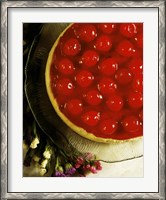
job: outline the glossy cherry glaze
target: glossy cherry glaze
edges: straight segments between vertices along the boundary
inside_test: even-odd
[[[72,122],[76,125],[95,135],[96,137],[109,138],[120,140],[134,138],[143,135],[143,23],[93,23],[89,24],[82,23],[78,23],[70,26],[60,39],[55,49],[50,72],[51,80],[51,85],[52,91],[62,113]]]

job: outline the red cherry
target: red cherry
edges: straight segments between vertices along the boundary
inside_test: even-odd
[[[116,27],[116,24],[110,23],[100,23],[99,26],[99,28],[103,33],[110,34],[115,31]]]
[[[137,44],[140,48],[143,48],[143,34],[141,33],[139,34],[135,37],[135,40]]]
[[[60,61],[58,64],[58,66],[57,66],[59,71],[63,74],[67,75],[71,75],[74,71],[74,66],[72,62],[68,59],[66,58],[64,58],[61,60]]]
[[[89,126],[91,126],[92,127],[97,125],[99,121],[100,117],[100,114],[98,112],[94,111],[89,111],[85,113],[81,116],[83,122]]]
[[[99,128],[102,134],[108,135],[108,136],[112,134],[117,130],[118,126],[118,124],[115,120],[111,119],[107,119],[103,121],[102,121],[99,126]]]
[[[123,23],[125,24],[121,24],[120,27],[120,33],[126,37],[130,38],[134,36],[136,33],[137,35],[137,28],[136,24],[132,23]]]
[[[125,117],[123,121],[122,120],[122,125],[125,130],[125,131],[130,132],[134,132],[139,131],[140,127],[140,122],[138,118],[139,117],[133,116],[135,115],[132,115]]]
[[[84,52],[82,56],[82,64],[87,67],[92,67],[97,64],[97,63],[99,60],[99,56],[97,52],[93,50],[88,50]]]
[[[139,114],[139,118],[140,118],[142,122],[143,120],[143,110],[141,110]]]
[[[90,42],[94,40],[96,38],[97,34],[97,32],[95,26],[94,26],[90,24],[85,24],[87,25],[80,25],[80,26],[77,33],[76,33],[78,37],[82,40],[86,42]]]
[[[79,71],[76,75],[75,79],[78,84],[82,87],[85,88],[83,87],[87,87],[91,85],[94,79],[94,77],[89,71],[85,70],[80,70],[82,71]]]
[[[99,91],[94,89],[89,91],[88,91],[86,95],[85,94],[85,99],[88,104],[93,105],[99,105],[102,101],[103,97],[102,96],[99,92]]]
[[[71,56],[75,56],[76,55],[80,52],[81,48],[81,46],[77,39],[73,38],[69,38],[71,39],[68,39],[65,43],[63,47],[63,51],[65,55]]]
[[[143,64],[142,59],[138,58],[136,59],[134,59],[129,63],[128,68],[129,68],[131,73],[134,74],[142,73],[143,71]]]
[[[110,96],[106,103],[108,107],[111,111],[120,111],[122,109],[124,102],[123,104],[123,100],[121,96],[117,95],[114,95]]]
[[[128,102],[130,107],[132,108],[136,108],[137,109],[142,107],[143,105],[143,97],[141,92],[134,92],[130,93],[130,94],[128,98]]]
[[[113,79],[109,78],[102,78],[99,83],[98,86],[99,91],[103,94],[105,95],[109,95],[113,93],[114,93],[117,88],[117,87]]]
[[[98,37],[94,47],[99,51],[102,52],[106,52],[110,50],[112,46],[112,42],[110,38],[106,35],[100,35],[102,36]]]
[[[72,99],[68,101],[65,106],[68,112],[73,115],[77,115],[81,114],[82,110],[82,102],[78,99]]]
[[[116,80],[121,84],[127,84],[131,82],[132,78],[132,76],[128,69],[122,68],[118,70],[115,76]]]
[[[139,33],[143,31],[143,23],[136,23],[137,27],[137,29]]]
[[[55,87],[56,91],[57,89],[58,94],[71,95],[74,89],[74,88],[73,84],[71,80],[67,78],[63,78],[61,79],[60,79],[56,82]]]
[[[136,74],[132,82],[132,87],[135,91],[142,92],[143,92],[143,74]]]
[[[109,58],[102,60],[99,65],[99,70],[100,70],[102,74],[109,76],[114,74],[118,68],[118,64],[116,60],[113,58]]]
[[[124,40],[120,42],[117,48],[117,52],[121,55],[126,57],[130,57],[134,55],[135,51],[133,44],[129,41],[128,40]]]

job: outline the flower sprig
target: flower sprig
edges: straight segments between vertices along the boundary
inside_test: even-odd
[[[53,174],[53,176],[58,177],[65,177],[78,176],[85,177],[87,174],[92,173],[96,173],[100,170],[102,170],[102,167],[100,161],[96,160],[94,155],[93,155],[90,153],[83,154],[78,156],[76,154],[72,159],[63,155],[65,154],[63,153],[60,151],[59,150],[59,154],[57,157],[55,169],[55,171]]]
[[[64,149],[60,149],[56,146],[45,136],[37,125],[35,121],[34,121],[32,125],[32,130],[31,128],[31,132],[27,133],[32,135],[27,137],[32,139],[28,146],[26,143],[26,134],[24,134],[24,144],[27,148],[27,152],[25,156],[24,162],[24,166],[29,166],[32,164],[38,165],[39,171],[39,176],[49,176],[47,175],[54,177],[85,177],[90,173],[96,173],[100,170],[102,170],[102,167],[100,161],[96,159],[95,155],[93,155],[90,153],[81,154],[76,151],[74,151],[72,157],[68,154],[66,153]],[[38,141],[37,144],[34,144],[34,141]]]

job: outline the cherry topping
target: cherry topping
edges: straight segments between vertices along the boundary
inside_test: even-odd
[[[123,104],[123,100],[121,96],[119,95],[114,95],[110,96],[106,103],[108,107],[111,111],[120,111],[122,109],[124,102]]]
[[[143,92],[143,74],[136,74],[132,82],[132,88],[136,91]]]
[[[109,136],[110,135],[112,134],[117,130],[118,126],[117,122],[115,120],[111,119],[107,119],[103,121],[102,121],[99,126],[101,133]]]
[[[143,48],[143,34],[141,33],[139,34],[135,37],[135,40],[137,44],[140,48]]]
[[[122,124],[122,125],[125,130],[125,131],[130,132],[134,132],[139,131],[140,127],[140,122],[138,118],[139,117],[137,117],[133,115],[129,115],[131,116],[127,116],[123,119]]]
[[[81,114],[82,110],[82,102],[78,99],[73,99],[69,100],[66,104],[65,107],[69,113],[73,115],[77,115]]]
[[[92,67],[97,64],[97,63],[99,60],[99,56],[97,52],[93,50],[88,50],[84,52],[82,56],[82,64],[87,67]]]
[[[109,76],[114,74],[118,68],[118,64],[116,60],[113,58],[107,58],[103,60],[102,60],[99,65],[99,70],[100,70],[102,74]]]
[[[143,110],[141,110],[139,114],[139,118],[140,118],[142,122],[143,120]]]
[[[137,28],[136,24],[130,23],[125,23],[120,25],[120,30],[121,34],[125,36],[126,37],[130,38],[134,36],[136,33],[137,35]]]
[[[99,83],[98,86],[99,91],[103,94],[105,95],[109,95],[113,93],[114,93],[117,88],[117,87],[113,79],[109,78],[105,78],[107,77],[103,78],[102,78]]]
[[[102,96],[99,92],[99,91],[94,89],[89,91],[88,91],[85,96],[85,99],[88,104],[93,105],[99,105],[102,101],[103,97]]]
[[[75,56],[76,55],[80,52],[81,48],[81,46],[77,39],[73,38],[69,38],[71,39],[68,39],[65,43],[63,47],[63,51],[65,55],[71,56]]]
[[[130,69],[131,73],[136,74],[144,72],[143,71],[143,66],[142,59],[138,58],[133,59],[129,64],[128,67]]]
[[[83,122],[88,125],[94,127],[92,126],[96,126],[98,123],[100,118],[100,114],[98,112],[94,111],[89,111],[85,113],[81,116]]]
[[[126,57],[130,57],[134,55],[135,51],[133,44],[129,41],[128,40],[124,40],[120,42],[117,48],[117,52],[121,55]]]
[[[87,87],[91,85],[94,79],[94,77],[91,72],[90,72],[86,70],[82,70],[77,73],[75,78],[77,83],[82,87],[85,88],[83,87]]]
[[[137,137],[142,135],[143,115],[143,35],[143,23],[91,23],[76,23],[69,27],[60,39],[55,49],[50,70],[51,86],[52,92],[61,112],[75,125],[93,134],[97,137],[123,140]]]
[[[143,97],[141,92],[134,92],[130,93],[130,94],[128,98],[128,102],[130,106],[130,107],[135,108],[137,109],[142,107],[143,105]]]
[[[116,24],[110,23],[102,23],[100,24],[99,25],[99,29],[104,33],[109,34],[115,31],[116,27]]]
[[[67,75],[71,75],[74,71],[74,66],[72,62],[68,59],[66,58],[64,58],[61,60],[60,61],[57,67],[58,67],[58,70],[63,74]]]
[[[61,78],[63,79],[59,79],[56,83],[55,87],[58,93],[58,94],[71,95],[72,91],[73,93],[74,88],[73,84],[71,80],[67,78]]]
[[[90,24],[85,24],[87,25],[84,25],[80,27],[79,28],[78,33],[78,37],[82,40],[86,42],[90,42],[94,40],[96,38],[97,34],[97,32],[95,26],[94,26]]]
[[[132,78],[132,76],[128,69],[122,68],[118,70],[115,76],[116,80],[121,84],[127,84],[131,82]]]
[[[112,42],[110,38],[111,37],[109,37],[106,35],[101,35],[101,36],[97,38],[94,48],[95,47],[98,51],[102,52],[106,52],[110,50],[112,46]]]

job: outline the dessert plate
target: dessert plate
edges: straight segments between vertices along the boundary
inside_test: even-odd
[[[29,54],[25,72],[26,77],[25,84],[25,91],[30,107],[35,118],[42,130],[50,137],[53,142],[61,148],[65,148],[67,151],[72,153],[75,148],[82,153],[89,152],[96,155],[97,159],[109,162],[114,162],[124,160],[132,159],[143,155],[143,139],[142,137],[127,141],[113,141],[109,143],[103,143],[92,141],[81,136],[77,134],[73,131],[65,124],[61,120],[56,113],[51,104],[46,90],[45,81],[45,71],[48,55],[50,51],[53,44],[60,34],[69,24],[65,23],[52,23],[48,24],[44,24],[40,34],[36,36],[33,43]]]

